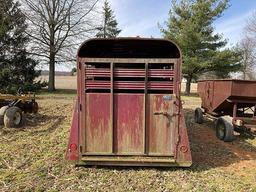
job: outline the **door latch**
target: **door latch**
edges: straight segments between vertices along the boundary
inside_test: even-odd
[[[168,118],[172,117],[174,115],[171,115],[167,112],[154,112],[154,115],[162,115]]]
[[[161,115],[165,116],[168,120],[168,122],[167,126],[169,127],[171,122],[172,122],[172,117],[173,117],[177,114],[172,114],[172,115],[167,112],[155,112],[154,115]]]

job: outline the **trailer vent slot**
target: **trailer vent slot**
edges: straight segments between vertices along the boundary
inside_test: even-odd
[[[90,63],[85,63],[85,92],[88,93],[110,93],[111,85],[111,64],[109,63],[102,63],[92,62]]]
[[[174,70],[174,64],[172,63],[160,63],[158,64],[154,63],[150,63],[149,65],[149,69],[164,69],[168,70],[166,69]]]
[[[85,86],[86,92],[91,93],[95,92],[98,93],[110,93],[112,88],[114,92],[119,93],[146,93],[173,93],[174,85],[174,63],[148,63],[150,64],[142,63],[85,63]],[[110,66],[113,65],[113,67]]]
[[[174,85],[173,81],[174,79],[174,63],[149,63],[148,66],[147,82],[148,92],[150,94],[171,94],[173,93]]]
[[[120,69],[132,69],[130,70],[135,69],[143,69],[144,71],[145,67],[145,63],[115,63],[115,68]]]

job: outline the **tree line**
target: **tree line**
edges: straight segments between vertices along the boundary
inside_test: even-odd
[[[55,90],[55,69],[57,64],[61,64],[69,62],[74,63],[77,47],[86,39],[91,37],[104,38],[117,37],[121,31],[118,27],[118,23],[108,1],[104,1],[102,11],[99,12],[98,6],[102,3],[100,0],[22,0],[19,2],[12,0],[0,0],[0,91],[9,92],[21,87],[27,90],[39,89],[46,84],[35,80],[41,73],[34,69],[40,64],[49,66],[49,76],[48,87],[49,91]],[[223,15],[224,11],[229,8],[230,4],[229,0],[173,0],[171,6],[168,19],[163,27],[160,27],[163,37],[175,42],[180,46],[183,56],[183,73],[186,80],[186,93],[190,94],[190,85],[204,74],[210,74],[216,78],[229,78],[232,73],[242,72],[241,78],[246,79],[255,79],[253,71],[255,69],[256,15],[249,20],[245,30],[246,34],[242,41],[236,46],[227,48],[228,40],[224,39],[221,34],[215,33],[214,22]]]

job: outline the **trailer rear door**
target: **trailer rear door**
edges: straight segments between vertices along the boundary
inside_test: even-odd
[[[82,113],[80,113],[80,121],[81,129],[80,143],[82,147],[82,153],[85,155],[141,155],[164,156],[174,156],[175,146],[175,135],[178,129],[177,110],[175,103],[177,99],[174,93],[177,78],[175,74],[177,59],[171,59],[95,59],[85,58],[81,63],[81,68],[84,80],[80,85],[84,90],[80,99]]]

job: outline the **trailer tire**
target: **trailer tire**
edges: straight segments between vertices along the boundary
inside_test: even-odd
[[[225,142],[232,142],[234,139],[234,128],[231,122],[223,117],[221,117],[217,119],[216,126],[216,134],[217,138],[224,141]]]
[[[194,119],[195,123],[202,124],[204,120],[203,113],[202,109],[200,108],[196,108],[195,111],[194,115]]]
[[[4,117],[4,123],[5,127],[10,128],[17,128],[21,126],[23,121],[22,120],[22,110],[19,108],[14,106],[12,107],[11,107],[7,109],[5,114]]]
[[[8,106],[4,106],[0,108],[0,125],[4,125],[4,116],[6,112],[6,110],[10,107]]]

